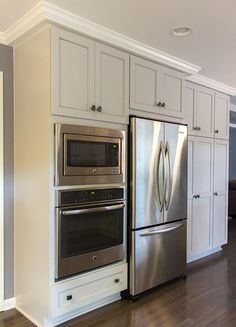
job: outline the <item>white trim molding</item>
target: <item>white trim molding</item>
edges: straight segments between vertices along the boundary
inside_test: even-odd
[[[47,22],[52,22],[81,33],[126,50],[127,51],[174,68],[189,74],[195,74],[200,71],[201,67],[190,63],[160,51],[147,45],[126,36],[100,25],[94,23],[70,12],[52,4],[46,1],[41,1],[36,5],[20,19],[3,33],[3,39],[6,44],[12,44],[23,35],[37,26]]]
[[[232,96],[236,95],[236,88],[231,87],[227,85],[217,81],[204,76],[199,74],[194,74],[196,75],[187,76],[186,78],[187,80],[213,89]]]
[[[221,247],[218,247],[208,250],[196,255],[194,255],[187,257],[187,263],[189,263],[196,260],[200,259],[215,253],[222,251],[222,248]]]
[[[3,104],[3,87],[4,89],[3,80],[3,73],[4,72],[0,71],[0,307],[3,311],[4,303],[4,142],[4,137],[3,120],[4,116],[3,109],[4,111]]]

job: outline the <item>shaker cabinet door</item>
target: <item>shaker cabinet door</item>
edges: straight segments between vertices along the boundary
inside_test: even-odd
[[[183,110],[184,106],[183,102],[184,98],[185,82],[185,76],[184,74],[174,70],[166,67],[161,67],[161,101],[163,105],[161,108],[163,115],[173,116],[174,117],[183,118]]]
[[[193,254],[196,255],[208,250],[211,248],[211,228],[212,206],[212,196],[204,196],[206,197],[201,197],[197,199],[193,199],[192,216],[192,233],[193,241],[192,239],[193,245]]]
[[[160,82],[160,66],[157,64],[140,58],[135,56],[131,56],[130,59],[130,106],[132,109],[136,109],[155,113],[159,113],[160,106],[158,105],[161,100],[160,91],[161,93]]]
[[[215,138],[226,139],[230,138],[229,137],[229,105],[230,103],[229,96],[216,91],[215,96],[215,123],[214,130]]]
[[[214,193],[213,215],[213,247],[215,247],[220,246],[227,243],[228,218],[228,213],[227,215],[228,209],[228,199],[227,194]]]
[[[200,131],[199,135],[207,137],[213,137],[214,133],[214,91],[210,89],[204,87],[198,86],[197,100],[195,118],[195,123],[196,127],[200,128],[199,133]]]
[[[93,41],[83,37],[57,28],[53,28],[52,47],[53,77],[53,113],[61,115],[71,116],[85,118],[94,118],[94,111],[90,110],[94,102],[94,43]]]
[[[225,140],[223,140],[215,139],[214,146],[214,192],[223,192],[227,193],[228,191],[228,164],[229,146],[229,142]]]
[[[213,148],[214,144],[213,139],[209,138],[203,138],[199,137],[194,139],[193,146],[194,147],[193,152],[193,164],[192,162],[193,170],[192,187],[194,195],[208,196],[212,195],[213,187]]]
[[[128,123],[128,109],[129,111],[128,102],[129,78],[129,55],[126,53],[105,45],[96,42],[96,58],[95,89],[95,99],[96,107],[95,118],[98,119],[124,123]]]

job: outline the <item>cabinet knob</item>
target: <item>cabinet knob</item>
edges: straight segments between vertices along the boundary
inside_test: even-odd
[[[98,112],[102,112],[102,106],[98,106],[97,109]]]
[[[215,194],[213,195],[218,196],[218,193],[216,192],[213,193]]]
[[[200,198],[200,195],[196,194],[198,195],[194,195],[193,198],[196,199]]]
[[[218,128],[216,131],[215,129],[215,133],[218,134],[219,132]]]
[[[161,107],[165,107],[165,103],[163,103],[162,102]]]
[[[201,127],[198,127],[198,131],[201,131]]]
[[[199,128],[194,126],[193,129],[193,130],[197,130]]]
[[[95,111],[96,109],[95,105],[92,105],[91,108],[92,111]]]
[[[72,295],[70,294],[69,296],[68,294],[66,298],[67,300],[68,301],[72,300]]]
[[[119,281],[119,278],[117,278],[113,281],[116,283],[119,283],[120,279]]]
[[[162,106],[162,104],[163,103],[159,102],[158,101],[157,106],[161,107],[159,106]]]

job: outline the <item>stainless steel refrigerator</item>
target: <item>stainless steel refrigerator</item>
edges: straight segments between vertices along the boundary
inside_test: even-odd
[[[129,294],[133,296],[174,278],[185,274],[186,264],[186,230],[187,208],[187,126],[132,117],[130,126],[131,164],[131,187],[130,191],[131,201],[131,219],[129,229],[130,250],[129,273]]]

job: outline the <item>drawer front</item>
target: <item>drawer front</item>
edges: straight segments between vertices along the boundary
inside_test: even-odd
[[[69,281],[62,282],[58,285],[56,284],[52,286],[51,293],[51,316],[52,318],[81,308],[86,305],[90,305],[95,302],[117,293],[127,288],[127,281],[126,264],[117,267],[104,270],[105,271],[100,271],[96,274],[95,272],[86,276],[82,275],[76,278]]]

